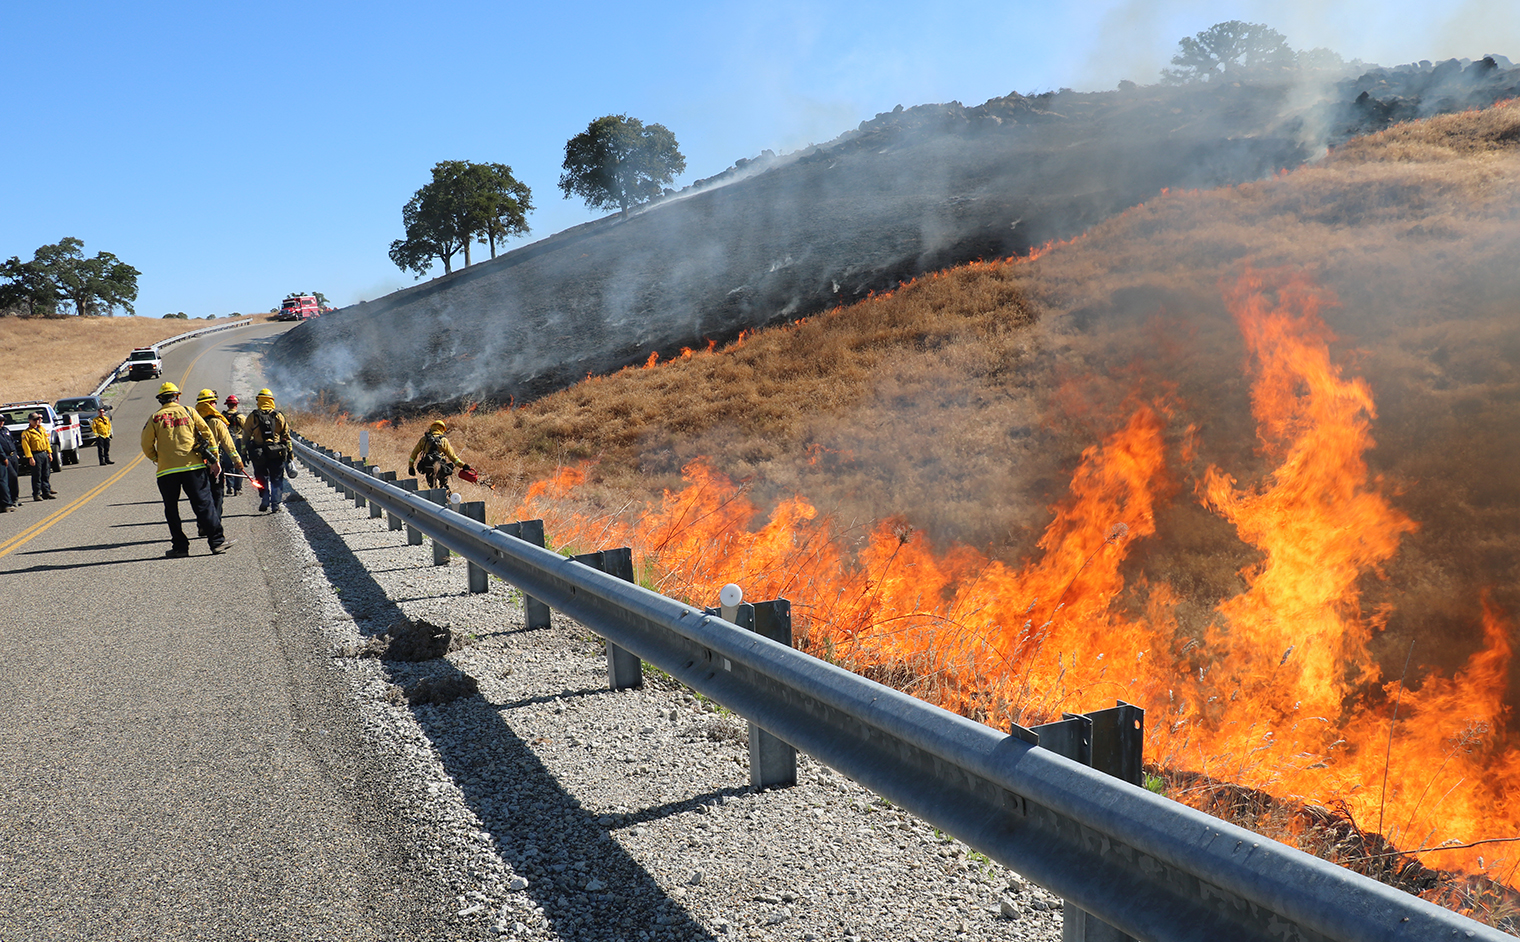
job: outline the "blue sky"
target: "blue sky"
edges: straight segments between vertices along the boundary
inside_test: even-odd
[[[402,234],[400,209],[440,159],[506,162],[533,191],[532,233],[513,247],[596,217],[557,189],[564,142],[600,115],[624,113],[671,128],[687,157],[686,184],[769,148],[781,152],[826,140],[893,106],[955,100],[972,105],[1011,92],[1111,89],[1122,79],[1152,83],[1183,37],[1230,18],[1264,23],[1284,33],[1294,48],[1330,47],[1346,57],[1384,64],[1500,53],[1520,62],[1520,4],[1509,2],[1187,2],[1180,0],[967,3],[835,2],[580,4],[333,2],[270,2],[254,5],[163,3],[41,3],[7,0],[0,30],[0,88],[4,88],[6,141],[0,148],[0,258],[29,258],[37,246],[75,235],[89,254],[108,250],[142,271],[137,313],[150,317],[181,310],[193,317],[269,309],[289,290],[320,290],[338,305],[369,299],[417,282],[388,261],[387,247]]]

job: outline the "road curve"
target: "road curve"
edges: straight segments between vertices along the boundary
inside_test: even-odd
[[[300,583],[267,533],[279,520],[258,515],[252,498],[227,499],[226,530],[239,543],[228,555],[214,556],[196,539],[190,559],[164,560],[169,538],[151,469],[137,445],[140,429],[153,410],[157,380],[114,386],[115,465],[99,466],[93,448],[53,478],[61,497],[0,516],[0,590],[6,614],[0,690],[0,940],[429,939],[450,935],[437,887],[400,848],[401,817],[388,802],[381,772],[368,766],[355,723],[315,643]],[[202,386],[251,395],[229,385],[239,355],[259,352],[285,325],[261,325],[175,345],[165,352],[165,377],[184,387],[188,403]]]

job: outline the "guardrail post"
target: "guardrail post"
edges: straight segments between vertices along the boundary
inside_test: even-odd
[[[1064,713],[1061,721],[1033,727],[1031,731],[1037,734],[1039,746],[1138,786],[1142,785],[1143,709],[1117,700],[1116,707],[1083,715]],[[1134,938],[1067,901],[1063,901],[1063,942],[1137,942]]]
[[[400,516],[393,512],[388,512],[388,528],[393,531],[402,529],[405,525],[408,532],[408,545],[421,545],[421,533],[413,528],[406,525]],[[404,491],[415,493],[418,489],[418,482],[414,477],[402,478],[396,477],[393,482],[395,486]],[[395,476],[398,472],[385,472],[389,474]]]
[[[342,494],[346,499],[353,500],[356,496],[356,492],[351,488],[345,485],[340,485],[340,490]],[[354,468],[355,462],[353,458],[339,454],[338,460],[350,469]]]
[[[418,489],[418,495],[443,507],[448,507],[448,492],[446,488],[434,488],[430,489]],[[433,566],[444,566],[448,564],[450,552],[446,546],[434,538],[433,543]]]
[[[366,475],[370,474],[370,468],[363,458],[354,458],[350,460],[350,465],[357,471]],[[354,502],[355,508],[363,508],[368,504],[366,499],[359,491],[354,490],[352,495]]]
[[[789,787],[797,784],[797,752],[793,746],[750,721],[748,725],[748,733],[751,787],[757,790],[774,787]],[[742,603],[737,614],[741,620],[734,623],[791,648],[793,642],[789,600],[777,599],[772,601],[751,604]]]
[[[543,521],[539,519],[499,524],[497,530],[541,548],[545,547],[545,534]],[[530,630],[550,627],[550,609],[547,604],[524,594],[523,598],[525,627]]]
[[[467,569],[468,593],[473,594],[483,594],[488,592],[489,588],[487,571],[473,562],[468,562]],[[485,501],[471,501],[461,503],[457,511],[464,516],[483,524],[485,520]]]
[[[642,661],[634,654],[606,640],[606,647],[610,690],[619,690],[641,687],[643,683],[642,672]],[[623,547],[574,556],[573,560],[625,581],[634,582],[631,548]]]
[[[372,476],[384,483],[394,484],[396,480],[396,472],[388,471],[382,472],[377,465],[370,465],[367,469]],[[380,518],[384,513],[383,509],[378,503],[370,502],[370,519]]]

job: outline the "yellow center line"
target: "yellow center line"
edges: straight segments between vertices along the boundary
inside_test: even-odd
[[[0,544],[0,559],[30,541],[61,521],[104,491],[140,464],[146,460],[146,456],[139,453],[136,458],[99,485],[38,523],[31,526]],[[179,385],[183,386],[188,385],[188,377],[200,358],[215,348],[211,347],[195,357],[185,370]]]
[[[3,557],[28,542],[68,516],[105,490],[145,460],[145,456],[139,454],[134,460],[116,472],[106,480],[59,510],[13,537],[0,544],[0,557]]]

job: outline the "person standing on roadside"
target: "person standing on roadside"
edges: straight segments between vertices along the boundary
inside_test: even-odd
[[[21,457],[8,429],[0,425],[0,512],[14,512],[18,507],[20,500],[18,466]]]
[[[259,511],[279,512],[284,482],[284,471],[286,460],[291,451],[291,439],[288,424],[282,413],[276,409],[273,394],[267,387],[256,394],[257,410],[249,414],[244,421],[243,441],[253,464],[255,476],[261,489]]]
[[[217,395],[212,389],[202,389],[198,396],[196,409],[211,431],[212,439],[218,450],[221,476],[225,479],[244,474],[244,465],[229,430],[227,420],[217,408]],[[222,517],[224,492],[221,481],[212,481],[211,491],[218,517]]]
[[[229,394],[225,401],[226,408],[221,412],[228,425],[228,430],[236,445],[239,463],[245,466],[248,461],[246,449],[243,443],[244,415],[238,410],[239,400],[235,394]],[[224,482],[224,490],[226,496],[235,496],[241,493],[244,476],[226,475]]]
[[[91,429],[95,436],[100,466],[114,463],[109,456],[112,433],[111,421],[105,410],[98,410],[97,416],[91,421]]]
[[[189,541],[180,522],[179,499],[182,492],[189,501],[199,527],[207,537],[212,554],[225,553],[236,542],[225,538],[221,520],[212,498],[213,474],[219,473],[219,458],[211,430],[202,417],[179,403],[180,390],[173,382],[164,382],[157,396],[161,408],[144,424],[141,441],[144,456],[157,463],[157,480],[173,545],[163,554],[169,558],[189,557]]]
[[[20,448],[23,461],[29,464],[32,477],[32,490],[34,501],[51,500],[57,497],[50,484],[51,462],[51,445],[48,434],[41,426],[43,414],[35,412],[30,414],[28,427],[21,433]]]

